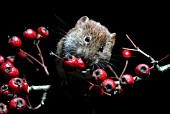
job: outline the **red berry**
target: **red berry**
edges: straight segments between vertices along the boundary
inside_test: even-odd
[[[14,67],[14,66],[11,62],[7,61],[5,62],[0,66],[0,70],[3,72],[5,72],[6,69],[10,67]]]
[[[26,29],[23,33],[23,36],[27,39],[36,39],[36,32],[32,29],[28,28],[30,29]]]
[[[83,69],[84,67],[85,69],[85,64],[81,58],[76,59],[78,60],[77,68]]]
[[[135,72],[137,76],[143,78],[147,77],[150,73],[150,67],[148,65],[144,64],[139,64],[137,67],[136,65]]]
[[[125,59],[129,59],[131,56],[131,51],[129,50],[125,49],[122,51],[122,55]]]
[[[23,92],[24,83],[22,79],[17,77],[15,78],[13,78],[9,80],[8,85],[9,91],[13,94],[19,94],[22,90]]]
[[[0,114],[8,114],[8,110],[7,105],[1,102],[0,103]]]
[[[72,55],[68,55],[63,61],[64,68],[68,71],[74,71],[77,67],[78,63],[78,59],[74,56]]]
[[[93,85],[89,88],[89,95],[92,96],[100,96],[104,95],[104,91],[102,87],[101,86]]]
[[[123,74],[125,75],[122,75],[120,79],[122,81],[120,81],[122,85],[133,85],[134,83],[134,79],[132,75],[128,74]]]
[[[13,66],[14,67],[6,67],[4,74],[7,79],[9,79],[14,78],[19,76],[19,72],[18,68],[17,68]]]
[[[23,79],[24,84],[23,85],[23,89],[26,93],[30,93],[29,92],[28,88],[29,86],[25,79]]]
[[[92,75],[97,81],[101,82],[107,78],[107,74],[106,71],[100,68],[96,69],[95,71],[93,71]]]
[[[21,111],[25,109],[27,104],[25,100],[23,98],[19,97],[16,97],[10,100],[12,101],[9,102],[9,106],[11,110],[17,110]]]
[[[8,96],[9,92],[10,93],[8,88],[8,84],[3,84],[0,88],[0,95]]]
[[[108,78],[104,80],[103,79],[102,86],[102,87],[104,91],[109,93],[114,91],[116,88],[116,84],[114,80],[109,78]]]
[[[18,54],[18,56],[22,58],[26,58],[27,56],[27,54],[22,51],[19,51]]]
[[[10,46],[16,47],[17,48],[22,46],[22,42],[20,38],[16,36],[13,36],[9,38],[8,43],[12,45]]]
[[[49,36],[49,32],[46,27],[41,26],[37,29],[37,33],[41,36],[39,37],[48,37]]]
[[[0,65],[4,63],[5,62],[5,58],[1,55],[0,56]]]
[[[8,56],[7,59],[7,61],[12,63],[13,64],[15,60],[15,56]]]

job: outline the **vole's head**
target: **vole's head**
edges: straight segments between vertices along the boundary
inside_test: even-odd
[[[112,51],[113,46],[114,48],[115,42],[116,33],[110,33],[106,27],[100,24],[100,23],[93,20],[91,20],[86,16],[84,16],[80,18],[75,25],[75,27],[69,30],[67,34],[63,37],[63,43],[62,50],[63,50],[61,54],[64,56],[67,54],[75,55],[78,58],[82,58],[87,66],[95,65],[97,66],[101,66],[105,64],[110,60],[112,52]]]

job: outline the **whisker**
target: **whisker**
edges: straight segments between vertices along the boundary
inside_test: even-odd
[[[100,66],[104,69],[106,69],[105,63],[107,63],[103,61],[99,61],[99,66]]]
[[[50,31],[61,35],[62,36],[66,35],[60,32],[54,31],[56,30],[52,30]]]
[[[68,30],[69,28],[65,23],[64,21],[59,18],[55,13],[54,16],[65,26]]]
[[[109,62],[106,64],[108,64],[115,68],[119,71],[120,71],[120,69],[111,63]]]
[[[104,68],[101,64],[98,63],[99,68],[105,69]]]
[[[59,27],[58,27],[54,25],[51,25],[61,31],[65,34],[67,33],[67,32]]]

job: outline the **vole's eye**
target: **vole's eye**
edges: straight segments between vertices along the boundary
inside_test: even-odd
[[[89,43],[91,39],[92,38],[88,36],[83,39],[86,41],[84,42]]]
[[[100,52],[103,52],[104,47],[102,45],[99,49]]]

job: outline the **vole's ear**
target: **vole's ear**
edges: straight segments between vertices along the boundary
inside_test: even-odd
[[[88,16],[82,16],[77,22],[75,26],[79,28],[79,27],[84,28],[86,24],[89,20]]]
[[[115,44],[116,37],[116,33],[112,33],[111,35],[110,33],[110,39],[113,45]]]
[[[115,39],[116,37],[116,33],[112,33],[110,36],[111,39]]]

